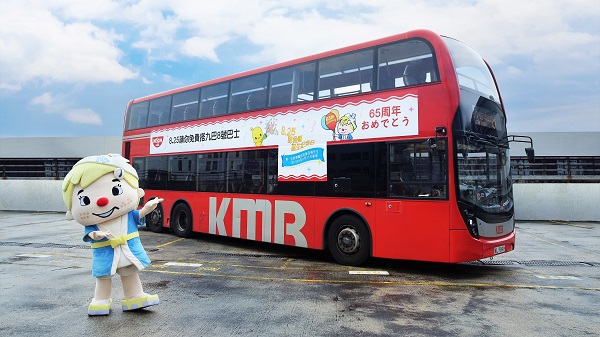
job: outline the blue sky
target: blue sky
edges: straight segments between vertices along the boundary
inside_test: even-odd
[[[0,137],[67,136],[119,136],[122,132],[124,110],[129,100],[154,93],[328,50],[420,28],[426,28],[467,43],[481,54],[494,69],[507,110],[509,133],[564,131],[600,131],[600,0],[557,0],[535,1],[507,0],[429,0],[348,0],[332,1],[310,0],[229,0],[225,1],[149,0],[1,0],[0,5]]]

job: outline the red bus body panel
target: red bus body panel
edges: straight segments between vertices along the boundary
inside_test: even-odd
[[[174,204],[180,202],[187,202],[192,209],[193,231],[314,249],[324,249],[325,227],[330,217],[340,211],[353,213],[363,218],[370,228],[372,237],[372,257],[442,262],[459,262],[476,260],[496,255],[493,248],[504,245],[506,253],[514,249],[515,236],[514,232],[506,237],[494,240],[473,239],[466,229],[456,230],[449,230],[450,223],[463,221],[450,216],[450,202],[443,201],[360,199],[351,199],[323,198],[244,194],[161,191],[147,190],[147,197],[160,196],[166,200],[162,203],[165,214],[165,227],[170,227],[170,212]],[[282,202],[292,202],[300,205],[307,219],[299,230],[306,242],[306,247],[299,243],[287,226],[297,220],[293,214],[285,213],[279,217],[282,221],[278,221],[277,213],[282,211],[276,205]],[[254,212],[253,221],[249,220],[248,213],[245,209],[234,211],[236,202],[258,201],[270,206],[268,228],[263,225],[265,214],[262,210]],[[213,225],[211,230],[211,214],[215,219],[215,213],[221,211],[222,226]],[[209,198],[216,198],[216,207],[210,208]],[[276,233],[283,233],[283,241],[277,242]],[[263,235],[266,229],[269,234],[266,239]],[[234,227],[235,218],[239,225]],[[255,234],[249,237],[249,231]]]

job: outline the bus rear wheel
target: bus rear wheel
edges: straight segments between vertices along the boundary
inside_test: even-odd
[[[189,237],[192,232],[192,214],[190,208],[185,203],[180,203],[175,206],[172,212],[171,223],[171,228],[175,234],[180,237]]]
[[[351,215],[343,215],[334,220],[329,229],[327,237],[328,247],[330,253],[336,262],[344,265],[357,266],[363,264],[370,256],[371,242],[368,229],[364,222],[356,217]]]
[[[164,231],[163,222],[163,216],[164,212],[161,204],[159,203],[155,209],[153,211],[146,215],[146,225],[149,230],[156,233],[159,233]]]

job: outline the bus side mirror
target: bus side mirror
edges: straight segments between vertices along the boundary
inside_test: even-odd
[[[533,163],[535,162],[535,157],[532,138],[528,136],[514,135],[510,135],[503,138],[505,139],[509,142],[516,142],[529,143],[531,147],[525,148],[525,150],[528,160],[528,162]]]
[[[525,148],[525,150],[528,160],[528,162],[533,163],[535,162],[535,152],[533,148],[531,147],[527,148]]]

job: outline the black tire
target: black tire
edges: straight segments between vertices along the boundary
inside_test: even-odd
[[[164,231],[164,212],[161,204],[159,203],[156,208],[150,213],[146,215],[146,227],[151,231],[156,233],[160,233]]]
[[[361,220],[355,216],[351,215],[342,215],[333,221],[328,231],[327,240],[329,252],[337,263],[352,266],[358,266],[366,262],[370,256],[371,246],[371,238],[366,224]]]
[[[189,237],[192,232],[192,226],[193,222],[192,213],[188,205],[184,203],[181,203],[176,205],[172,211],[171,224],[171,228],[175,234],[180,237]]]

